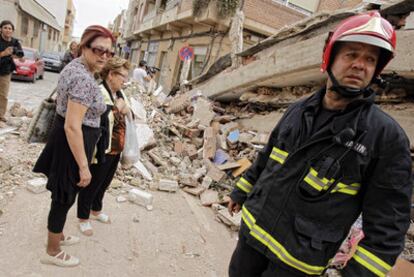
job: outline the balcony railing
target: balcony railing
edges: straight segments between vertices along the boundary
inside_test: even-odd
[[[148,12],[143,18],[143,22],[144,22],[156,16],[156,10],[154,7],[154,9]]]

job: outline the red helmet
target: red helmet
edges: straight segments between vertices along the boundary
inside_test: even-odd
[[[396,34],[394,29],[390,23],[386,20],[376,11],[353,16],[346,19],[339,24],[335,30],[328,38],[324,49],[323,58],[321,69],[322,72],[326,71],[331,64],[331,56],[335,43],[339,41],[348,42],[360,42],[380,47],[381,51],[374,77],[378,76],[391,59],[394,57],[394,52],[396,45]]]

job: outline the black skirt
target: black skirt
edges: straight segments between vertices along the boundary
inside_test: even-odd
[[[65,204],[73,203],[77,193],[81,188],[76,184],[80,181],[79,172],[79,168],[69,146],[64,129],[64,125],[65,119],[57,114],[53,128],[49,136],[48,140],[33,169],[34,172],[45,174],[48,177],[47,188],[52,194],[52,200]],[[84,142],[84,147],[89,165],[90,165],[97,142],[101,134],[101,128],[94,128],[82,125],[83,138]]]

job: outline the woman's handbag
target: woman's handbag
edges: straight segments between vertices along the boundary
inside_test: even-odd
[[[56,92],[56,87],[51,94],[45,99],[41,103],[34,115],[29,125],[26,135],[27,141],[30,143],[46,143],[51,129],[52,129],[56,112],[56,100],[52,98]]]
[[[140,153],[138,139],[136,130],[135,125],[130,112],[125,118],[126,127],[125,134],[125,142],[124,149],[123,149],[121,162],[124,167],[129,167],[131,166],[138,161],[140,157]]]

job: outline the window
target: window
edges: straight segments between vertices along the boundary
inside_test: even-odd
[[[151,42],[148,44],[148,48],[147,53],[148,51],[147,61],[148,65],[153,66],[155,66],[156,62],[156,61],[158,50],[159,43],[157,42]]]
[[[35,20],[34,24],[33,35],[34,38],[37,38],[39,34],[40,26],[40,22],[36,20]]]
[[[189,79],[192,79],[198,76],[202,73],[204,67],[205,59],[206,61],[207,50],[207,46],[195,46],[194,49],[194,58],[191,65],[191,75]]]
[[[275,2],[279,3],[296,10],[302,13],[309,15],[316,11],[317,9],[319,4],[319,0],[272,0]]]
[[[48,28],[48,40],[51,40],[52,38],[52,30],[49,26]]]
[[[29,19],[27,15],[22,15],[21,22],[21,29],[22,35],[28,35],[28,31]]]

